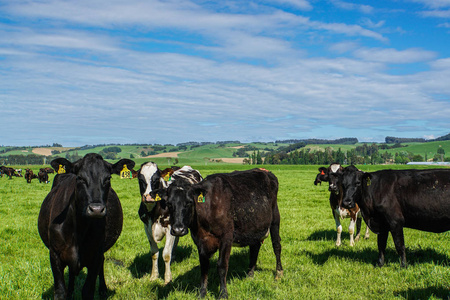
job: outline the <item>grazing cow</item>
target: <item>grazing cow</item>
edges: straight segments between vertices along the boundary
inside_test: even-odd
[[[99,294],[106,297],[107,289],[104,276],[104,253],[114,245],[122,230],[123,216],[121,205],[118,196],[112,188],[110,182],[111,174],[119,174],[125,164],[130,168],[134,167],[134,162],[128,159],[123,159],[114,164],[106,162],[100,155],[92,153],[73,163],[63,158],[57,158],[50,163],[57,170],[60,165],[64,166],[67,173],[56,176],[51,190],[43,202],[38,219],[38,228],[40,236],[47,248],[49,248],[51,266],[54,278],[54,299],[73,298],[75,276],[85,267],[89,270],[82,291],[82,299],[93,299],[97,277],[99,277]],[[69,269],[69,282],[67,291],[65,285],[64,270],[67,265]]]
[[[8,167],[4,166],[1,166],[1,169],[3,173],[4,174],[10,178],[8,179],[12,179],[12,176],[14,176],[18,177],[19,176],[15,173],[15,169],[13,168]]]
[[[17,177],[23,177],[22,173],[22,169],[15,169],[15,172],[17,173],[13,174]]]
[[[336,244],[339,248],[341,244],[341,239],[342,227],[340,219],[350,218],[350,223],[348,228],[350,237],[350,246],[354,246],[356,242],[360,239],[360,234],[362,218],[358,205],[351,209],[346,209],[342,207],[342,194],[332,174],[342,171],[343,167],[337,163],[333,163],[328,168],[322,167],[319,168],[319,172],[314,182],[315,185],[322,182],[329,182],[329,187],[330,195],[329,200],[336,226],[337,235]],[[365,239],[369,239],[369,227],[366,225]],[[356,235],[354,239],[355,223],[356,225]]]
[[[378,234],[377,242],[379,253],[377,265],[381,267],[385,261],[385,251],[389,232],[391,232],[396,250],[400,257],[402,267],[406,267],[406,260],[403,227],[438,233],[450,230],[450,169],[412,170],[385,170],[369,173],[362,172],[353,166],[349,166],[340,173],[339,179],[343,194],[343,207],[352,208],[358,203],[365,221],[372,231]]]
[[[24,176],[27,182],[27,183],[31,183],[31,180],[39,177],[35,174],[33,172],[31,169],[26,169],[25,176]]]
[[[199,178],[196,182],[200,181],[202,178],[199,172],[187,166],[181,169],[177,167],[168,168],[161,172],[158,168],[157,164],[152,162],[143,163],[138,172],[138,177],[141,196],[141,204],[138,212],[141,219],[144,224],[144,228],[151,248],[152,260],[152,272],[150,280],[156,280],[159,276],[158,266],[159,250],[157,244],[161,242],[165,235],[166,238],[163,253],[163,259],[165,263],[165,273],[164,280],[166,284],[172,281],[172,276],[170,266],[178,240],[178,237],[173,236],[170,232],[171,228],[169,220],[169,210],[163,205],[161,205],[160,198],[151,196],[151,192],[158,189],[167,188],[172,181],[172,177],[175,171],[179,169],[184,171],[176,171],[181,174],[175,175],[176,178]]]
[[[38,173],[39,184],[40,183],[47,183],[45,184],[49,183],[49,182],[48,178],[49,179],[47,171],[43,168],[41,168]]]
[[[206,296],[210,257],[219,249],[219,258],[217,264],[218,272],[220,279],[220,292],[219,297],[228,298],[228,293],[226,283],[231,246],[250,246],[250,259],[248,276],[253,276],[261,243],[270,233],[276,261],[277,278],[281,277],[283,272],[281,261],[281,248],[279,230],[280,216],[277,204],[278,180],[274,175],[266,170],[254,169],[245,171],[237,171],[227,174],[214,174],[207,177],[200,183],[191,185],[183,180],[175,180],[166,191],[156,191],[166,202],[169,208],[173,235],[180,236],[186,235],[190,229],[192,238],[197,246],[200,260],[201,274],[201,284],[200,297]]]

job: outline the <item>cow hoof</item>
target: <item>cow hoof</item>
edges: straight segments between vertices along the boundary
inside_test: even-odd
[[[153,275],[150,277],[150,281],[154,281],[158,279],[160,277],[157,275]]]
[[[275,280],[278,280],[282,278],[284,274],[283,271],[284,270],[277,270],[277,274],[276,275]]]

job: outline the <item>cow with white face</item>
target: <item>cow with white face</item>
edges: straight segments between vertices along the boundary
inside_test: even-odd
[[[356,241],[358,241],[360,237],[360,233],[362,218],[359,207],[356,205],[354,208],[348,209],[342,207],[342,198],[343,196],[338,183],[338,173],[342,172],[343,168],[339,163],[333,163],[328,168],[324,167],[319,168],[319,173],[316,177],[314,184],[317,185],[317,184],[325,181],[329,182],[329,186],[330,196],[329,200],[336,226],[337,235],[336,242],[336,246],[341,246],[341,236],[342,230],[341,219],[350,218],[350,223],[348,228],[350,236],[350,246],[354,246]],[[365,239],[369,238],[369,228],[366,226]],[[356,236],[354,239],[355,229],[356,224]]]
[[[165,245],[163,251],[163,259],[165,263],[165,274],[164,278],[165,284],[169,283],[172,279],[170,264],[174,256],[174,252],[179,238],[172,235],[168,209],[161,200],[158,194],[152,197],[153,191],[165,189],[176,180],[183,179],[191,184],[199,182],[203,179],[200,173],[189,166],[168,168],[162,171],[158,167],[156,163],[150,162],[142,164],[138,174],[138,178],[141,196],[141,204],[139,210],[139,215],[144,224],[144,228],[150,244],[152,256],[152,272],[150,280],[156,280],[159,276],[158,265],[159,250],[157,244],[166,236]]]
[[[147,162],[143,164],[138,172],[138,178],[141,196],[141,202],[139,210],[139,214],[140,218],[144,224],[144,229],[151,247],[152,261],[152,270],[150,280],[156,280],[159,276],[158,267],[159,249],[157,244],[166,236],[163,252],[163,258],[165,265],[165,274],[164,278],[165,284],[169,283],[172,279],[170,267],[174,250],[178,242],[178,238],[170,234],[171,227],[169,220],[169,212],[167,208],[162,206],[159,198],[153,199],[150,194],[154,190],[164,188],[168,186],[168,182],[164,180],[156,163],[152,162]]]

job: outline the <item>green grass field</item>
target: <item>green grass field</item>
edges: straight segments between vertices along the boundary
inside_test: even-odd
[[[230,299],[450,299],[450,233],[437,234],[405,229],[405,240],[407,251],[408,268],[401,268],[390,236],[386,256],[387,264],[382,268],[375,268],[374,263],[377,257],[376,236],[373,232],[368,240],[360,240],[355,247],[350,247],[347,229],[349,221],[344,219],[343,246],[335,247],[335,227],[328,201],[329,194],[326,183],[321,186],[313,186],[318,166],[264,166],[278,177],[280,185],[278,200],[281,216],[282,260],[285,277],[275,282],[275,259],[270,241],[266,241],[261,249],[254,278],[245,278],[248,262],[248,248],[233,248],[227,280]],[[105,273],[110,299],[197,299],[200,280],[200,271],[197,250],[189,235],[181,238],[176,253],[176,259],[172,266],[173,282],[165,287],[163,279],[150,282],[151,262],[148,242],[141,222],[137,215],[140,199],[137,179],[122,179],[114,175],[111,183],[120,198],[124,213],[124,225],[122,233],[115,246],[106,253]],[[37,219],[40,206],[52,184],[40,184],[36,178],[28,185],[24,178],[8,179],[4,177],[0,179],[0,262],[0,299],[48,299],[53,297],[53,280],[47,249],[42,242],[37,231]],[[205,178],[209,174],[251,168],[243,165],[208,165],[200,164],[195,166]],[[217,253],[212,259],[207,298],[214,299],[218,296],[219,282],[216,270]],[[84,271],[77,277],[75,299],[79,299],[86,272]],[[384,166],[360,166],[364,171],[373,171]],[[165,271],[160,255],[160,275]],[[37,172],[40,166],[32,166],[33,171]],[[393,168],[407,168],[404,166],[389,166]],[[50,175],[51,182],[55,175]]]

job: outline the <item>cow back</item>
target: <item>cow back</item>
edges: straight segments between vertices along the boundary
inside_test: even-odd
[[[227,174],[214,174],[209,176],[202,182],[198,184],[204,187],[206,191],[205,202],[196,201],[196,209],[200,223],[208,224],[208,227],[216,231],[215,235],[220,235],[220,231],[233,230],[234,238],[234,242],[241,246],[245,246],[257,243],[266,237],[273,218],[273,212],[278,210],[277,202],[278,182],[277,178],[270,172],[257,169],[245,171],[238,171]]]

